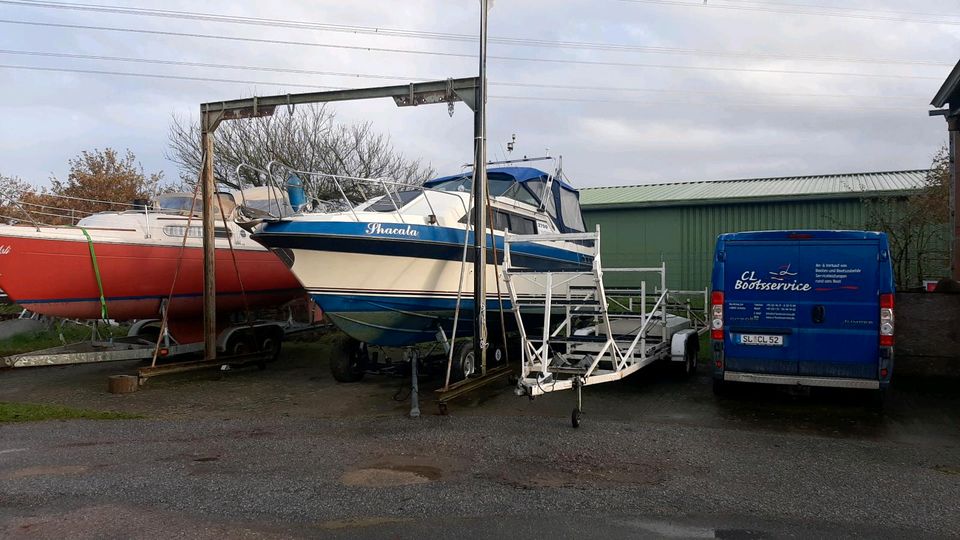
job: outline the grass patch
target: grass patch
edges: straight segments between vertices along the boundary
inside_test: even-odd
[[[13,317],[17,316],[21,313],[23,308],[15,304],[10,303],[6,303],[0,302],[0,319]]]
[[[2,357],[59,346],[65,344],[61,341],[57,324],[36,332],[30,332],[14,336],[0,341],[0,357]],[[89,326],[78,324],[71,322],[66,322],[62,329],[64,339],[67,344],[90,340],[91,330]],[[101,336],[105,337],[110,335],[117,336],[126,336],[127,326],[109,327],[111,328],[102,327]]]
[[[62,406],[18,403],[0,402],[0,423],[11,422],[21,422],[51,420],[82,419],[96,419],[100,420],[111,419],[131,419],[144,418],[140,415],[111,411],[98,411],[82,409],[76,409]]]

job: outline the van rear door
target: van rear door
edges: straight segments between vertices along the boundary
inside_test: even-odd
[[[813,290],[797,296],[797,320],[799,331],[796,340],[803,352],[798,364],[799,374],[805,376],[821,376],[855,378],[877,378],[879,355],[879,320],[880,246],[876,239],[854,239],[834,240],[817,239],[799,243],[800,272],[798,277],[813,284]]]
[[[796,375],[799,371],[800,353],[797,292],[782,284],[796,281],[800,259],[800,248],[794,240],[727,240],[724,249],[723,289],[725,293],[724,312],[725,328],[724,345],[725,369],[741,372],[771,374]]]

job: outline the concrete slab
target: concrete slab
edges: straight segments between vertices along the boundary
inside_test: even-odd
[[[0,321],[0,340],[10,338],[18,335],[40,331],[46,326],[45,322],[33,319],[12,319],[10,320]]]

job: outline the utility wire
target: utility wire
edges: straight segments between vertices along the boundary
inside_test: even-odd
[[[625,3],[691,7],[701,9],[747,11],[782,14],[788,14],[822,16],[879,21],[908,22],[912,23],[946,25],[960,25],[960,20],[948,20],[939,15],[934,18],[925,19],[907,18],[899,16],[868,14],[861,14],[833,11],[827,11],[823,9],[835,9],[824,6],[806,6],[770,3],[751,5],[738,5],[720,4],[713,2],[691,2],[680,0],[616,0]],[[803,7],[820,8],[816,10],[803,9]]]
[[[292,83],[185,76],[162,74],[67,68],[0,64],[0,69],[7,69],[67,73],[136,77],[169,80],[181,80],[281,87],[292,87],[329,90],[344,90],[352,88],[298,83]],[[814,108],[858,110],[915,111],[925,109],[925,107],[847,105],[816,103],[802,104],[749,102],[711,102],[710,105],[719,105],[726,107],[762,108],[767,107],[788,109],[793,108]],[[581,98],[573,97],[542,96],[491,95],[491,98],[511,100],[588,103],[633,104],[638,105],[672,105],[691,106],[691,101],[649,101],[618,99],[607,99],[592,97]]]
[[[227,23],[325,31],[359,34],[465,42],[475,42],[480,38],[474,35],[379,27],[323,23],[208,13],[114,6],[95,4],[30,0],[0,0],[0,4],[67,10],[73,10]],[[828,62],[940,66],[953,67],[952,63],[923,60],[874,59],[830,56],[776,54],[739,51],[717,51],[713,50],[594,42],[568,41],[494,36],[487,39],[489,43],[517,46],[624,52],[742,58],[791,59],[815,62]]]
[[[761,0],[719,0],[723,2],[731,3],[752,4],[767,5],[796,8],[808,8],[823,9],[839,11],[881,13],[911,16],[946,17],[960,17],[960,15],[945,13],[906,11],[872,8],[859,8],[844,6],[836,6],[809,4],[786,2],[780,2]]]
[[[101,26],[0,19],[0,24],[8,24],[55,28],[62,28],[130,33],[176,37],[181,37],[254,43],[288,45],[388,53],[434,56],[475,60],[475,54],[393,48],[331,44],[312,42],[192,33]],[[489,55],[488,60],[614,67],[667,69],[703,71],[763,73],[852,77],[942,81],[942,77],[908,75],[802,70],[794,70],[767,68],[745,68],[717,66],[690,66],[669,64],[579,60]]]
[[[288,68],[181,61],[55,52],[14,50],[0,49],[0,54],[8,55],[75,59],[192,67],[314,75],[412,82],[439,80],[445,77],[413,77],[398,75],[355,73]],[[676,94],[690,94],[719,96],[730,95],[753,96],[868,99],[925,100],[925,96],[865,95],[808,93],[785,93],[683,90],[664,88],[619,87],[613,86],[568,85],[543,83],[529,83],[506,81],[488,81],[491,86],[556,89],[588,91],[607,91]]]

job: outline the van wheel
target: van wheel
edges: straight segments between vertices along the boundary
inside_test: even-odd
[[[870,404],[871,409],[882,413],[886,407],[888,398],[887,395],[888,393],[886,388],[882,388],[871,391]]]
[[[720,379],[714,378],[713,381],[713,386],[712,386],[714,395],[718,397],[729,397],[730,393],[730,385],[724,381]]]

